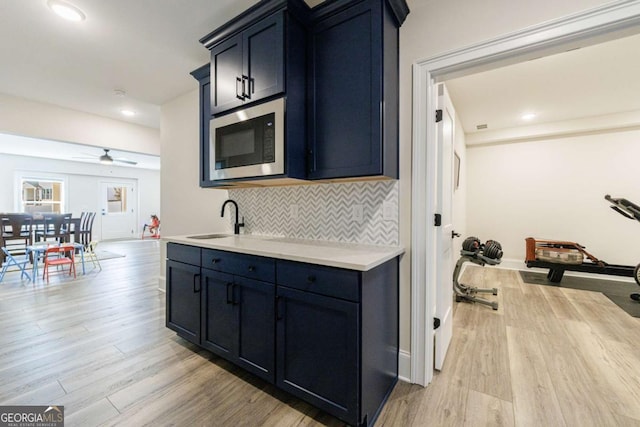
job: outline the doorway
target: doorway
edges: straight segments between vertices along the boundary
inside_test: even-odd
[[[412,299],[411,376],[412,382],[427,386],[433,377],[434,357],[433,340],[438,270],[436,241],[433,220],[438,208],[433,196],[439,192],[434,174],[439,160],[435,147],[436,124],[434,119],[437,102],[436,83],[451,78],[486,70],[564,51],[576,47],[589,45],[631,34],[640,24],[640,5],[636,3],[623,3],[619,2],[530,28],[521,32],[423,61],[413,65],[413,85],[412,210],[412,270],[411,279]]]

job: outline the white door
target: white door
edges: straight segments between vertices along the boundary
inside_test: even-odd
[[[435,316],[440,322],[440,326],[435,330],[434,337],[435,354],[434,367],[438,370],[442,368],[446,354],[452,335],[452,321],[453,277],[454,256],[452,247],[453,233],[453,204],[454,178],[453,174],[455,113],[444,84],[440,83],[437,87],[438,98],[437,109],[442,111],[442,118],[437,124],[437,155],[438,161],[436,191],[436,212],[441,215],[441,224],[436,230],[436,281]]]
[[[137,225],[137,197],[136,184],[129,182],[101,182],[101,238],[104,240],[130,238],[139,237],[139,231]]]

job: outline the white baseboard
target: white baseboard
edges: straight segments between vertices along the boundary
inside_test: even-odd
[[[411,383],[411,353],[403,350],[399,350],[398,365],[398,374],[399,380],[406,382]]]

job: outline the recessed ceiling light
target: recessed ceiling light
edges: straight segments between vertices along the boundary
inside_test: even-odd
[[[521,116],[522,121],[523,120],[528,121],[533,120],[536,116],[536,114],[534,113],[526,113]]]
[[[136,115],[136,112],[132,110],[128,109],[122,109],[120,113],[126,116],[131,117]]]
[[[50,9],[58,15],[63,18],[72,21],[77,22],[85,20],[86,16],[80,9],[73,5],[59,0],[48,0],[47,4]]]

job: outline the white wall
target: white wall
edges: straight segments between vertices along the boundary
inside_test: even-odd
[[[221,204],[227,199],[227,190],[199,188],[199,108],[198,91],[194,90],[162,106],[161,115],[161,174],[163,235],[175,235],[216,231],[231,231],[229,221],[220,217]],[[198,86],[195,79],[194,86]]]
[[[126,122],[77,111],[53,105],[28,100],[0,93],[0,132],[10,134],[59,141],[71,142],[102,147],[159,155],[160,151],[159,130]]]
[[[640,130],[634,130],[489,146],[472,146],[468,148],[468,223],[469,231],[482,239],[492,238],[502,242],[505,259],[515,259],[524,267],[525,247],[524,238],[529,237],[574,241],[586,246],[587,250],[597,257],[613,264],[635,265],[639,263],[640,223],[626,219],[609,209],[609,203],[603,198],[606,193],[616,197],[624,197],[640,205],[640,188],[638,184],[637,161],[640,156]]]
[[[16,175],[22,174],[40,177],[53,177],[64,179],[66,183],[65,206],[65,211],[73,213],[75,217],[80,215],[82,211],[94,211],[98,214],[94,222],[93,231],[93,237],[101,240],[101,218],[100,214],[101,204],[100,182],[116,179],[125,182],[136,182],[138,189],[138,223],[143,223],[147,221],[150,214],[160,212],[160,175],[159,171],[135,168],[102,165],[42,158],[0,154],[0,182],[4,183],[0,196],[0,212],[15,212],[19,207],[16,203],[20,196],[19,182],[15,182]]]
[[[410,351],[411,288],[410,283],[411,201],[411,149],[412,127],[412,65],[418,61],[428,59],[439,54],[458,49],[522,29],[526,27],[582,11],[607,3],[602,0],[542,0],[534,2],[506,0],[469,1],[465,0],[438,1],[434,0],[407,0],[411,11],[400,31],[400,232],[401,244],[409,249],[400,262],[400,348],[405,351]]]
[[[161,109],[161,188],[162,234],[166,236],[213,232],[232,232],[229,220],[220,217],[221,204],[227,199],[227,190],[204,189],[199,187],[199,105],[198,90],[196,89],[163,105]],[[166,257],[166,247],[162,245],[161,255],[162,259],[160,287],[164,288],[164,261]],[[194,79],[194,88],[198,84]]]

